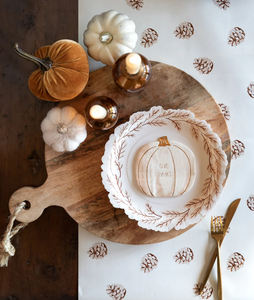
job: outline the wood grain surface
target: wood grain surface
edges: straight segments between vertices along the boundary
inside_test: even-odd
[[[115,209],[109,202],[108,195],[102,183],[101,176],[101,159],[104,153],[104,147],[114,129],[106,131],[92,129],[88,126],[88,137],[77,150],[67,153],[58,153],[46,146],[45,155],[48,177],[44,185],[38,188],[23,188],[14,193],[10,200],[10,209],[23,200],[28,200],[31,204],[31,208],[19,215],[19,220],[29,222],[38,218],[42,213],[45,207],[56,205],[63,207],[73,219],[89,231],[101,237],[114,242],[129,244],[144,244],[160,242],[175,237],[191,228],[191,226],[183,230],[172,230],[168,232],[157,232],[140,228],[135,221],[128,218],[122,209]],[[152,78],[150,84],[141,92],[133,94],[122,92],[113,81],[110,67],[104,67],[92,73],[87,86],[82,94],[74,100],[60,103],[60,107],[68,105],[73,107],[80,113],[84,115],[86,103],[96,96],[107,96],[111,98],[117,103],[119,110],[119,120],[117,125],[127,121],[132,113],[143,110],[148,111],[152,106],[160,105],[165,109],[188,109],[195,113],[196,118],[203,119],[209,123],[222,140],[223,149],[227,154],[229,163],[227,169],[227,176],[230,167],[231,151],[230,139],[226,123],[219,107],[216,102],[202,85],[186,73],[174,67],[158,62],[152,62]]]
[[[7,226],[10,213],[8,205],[10,196],[14,191],[23,186],[41,186],[47,177],[45,166],[44,151],[44,144],[40,128],[40,123],[47,113],[55,104],[40,100],[33,96],[28,88],[28,78],[36,66],[20,57],[12,50],[12,44],[18,42],[21,48],[32,55],[39,47],[50,44],[60,39],[67,38],[78,41],[78,0],[51,0],[39,1],[1,0],[0,19],[0,68],[1,72],[0,89],[1,112],[0,131],[0,236],[2,236]],[[61,207],[49,207],[37,221],[30,224],[13,238],[13,244],[16,249],[15,257],[10,258],[8,267],[0,268],[0,299],[10,300],[53,299],[78,299],[78,225]]]

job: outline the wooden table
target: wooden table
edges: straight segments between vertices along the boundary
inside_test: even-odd
[[[64,38],[78,40],[78,0],[12,1],[3,0],[1,4],[0,17],[1,22],[0,45],[1,76],[0,87],[1,114],[0,131],[0,236],[5,232],[9,215],[8,203],[11,194],[20,187],[28,185],[39,186],[45,181],[46,177],[44,158],[44,145],[40,129],[40,123],[47,113],[55,104],[39,100],[30,93],[27,83],[30,74],[36,67],[31,63],[22,59],[13,52],[11,44],[18,42],[25,51],[32,54],[40,47]],[[78,226],[75,222],[62,208],[52,207],[45,210],[44,214],[37,221],[30,224],[12,240],[16,250],[16,255],[10,259],[8,268],[0,268],[0,299],[78,299]]]

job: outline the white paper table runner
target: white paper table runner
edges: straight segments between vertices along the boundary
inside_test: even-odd
[[[151,60],[159,61],[176,67],[188,73],[201,83],[210,93],[221,107],[227,122],[232,144],[232,159],[230,173],[222,197],[211,212],[195,227],[177,238],[157,244],[139,246],[123,245],[104,240],[79,227],[79,299],[93,300],[108,299],[119,300],[152,299],[217,299],[217,272],[215,267],[210,276],[207,289],[202,296],[196,296],[195,292],[212,252],[215,243],[210,236],[210,217],[225,214],[228,205],[237,198],[242,198],[240,205],[231,225],[221,251],[223,290],[224,299],[235,300],[252,300],[254,296],[253,278],[254,274],[254,242],[252,229],[254,225],[254,96],[254,28],[253,24],[254,8],[254,1],[250,0],[160,0],[156,1],[152,0],[79,0],[79,43],[86,49],[83,43],[83,32],[87,29],[87,24],[93,16],[112,9],[127,15],[135,22],[139,38],[135,50]],[[89,58],[90,71],[100,68],[102,64]],[[147,42],[145,38],[148,28],[153,30],[154,41]]]

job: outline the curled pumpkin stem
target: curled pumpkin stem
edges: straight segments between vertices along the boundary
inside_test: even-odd
[[[33,62],[39,66],[42,71],[43,72],[48,71],[51,67],[52,66],[52,62],[49,58],[41,59],[27,53],[20,49],[18,43],[15,43],[13,47],[15,52],[22,57],[28,60]]]

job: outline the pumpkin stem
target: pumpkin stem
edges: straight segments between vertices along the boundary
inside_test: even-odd
[[[43,72],[44,72],[50,69],[52,65],[52,61],[49,58],[41,59],[27,53],[20,49],[18,43],[15,43],[13,47],[15,52],[22,57],[33,62],[38,65]]]
[[[170,146],[171,145],[168,140],[167,137],[168,136],[162,136],[164,137],[160,137],[159,140],[159,146],[158,144],[159,147]]]
[[[113,35],[109,32],[102,32],[99,37],[99,39],[103,44],[107,44],[111,43],[111,42],[113,39]]]
[[[67,124],[61,123],[60,122],[57,126],[57,129],[58,133],[63,134],[67,133],[68,129],[66,125]]]

